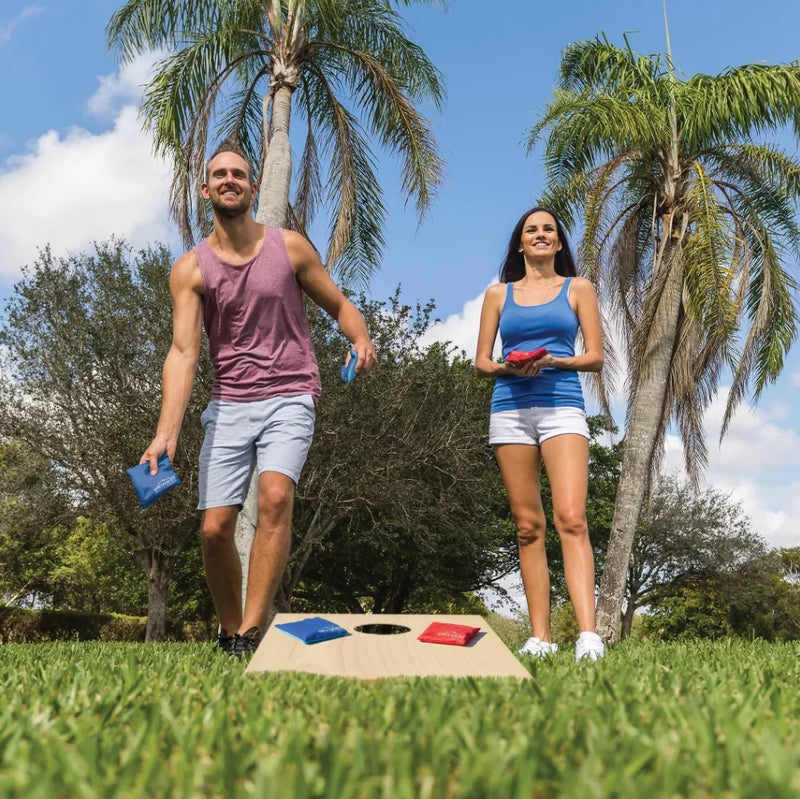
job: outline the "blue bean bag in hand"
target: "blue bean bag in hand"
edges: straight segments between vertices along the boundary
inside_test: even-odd
[[[358,359],[358,353],[354,348],[350,348],[350,360],[344,365],[340,367],[340,375],[343,382],[348,384],[354,380],[356,376],[356,367]]]
[[[126,470],[136,492],[140,505],[144,509],[157,500],[172,488],[182,484],[171,465],[168,455],[165,453],[157,459],[158,471],[155,475],[151,475],[149,462],[141,463]]]

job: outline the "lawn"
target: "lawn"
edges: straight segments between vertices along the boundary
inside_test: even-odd
[[[754,797],[800,797],[800,645],[724,641],[683,644],[627,643],[611,648],[604,662],[576,664],[566,646],[547,662],[525,661],[535,678],[529,681],[478,679],[397,679],[369,682],[302,675],[243,674],[243,665],[218,656],[207,644],[54,643],[0,646],[0,797],[70,797],[267,797],[271,799],[459,797],[499,799],[538,797]]]

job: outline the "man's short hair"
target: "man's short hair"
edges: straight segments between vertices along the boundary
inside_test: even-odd
[[[254,171],[247,155],[242,147],[233,139],[226,139],[220,143],[206,161],[205,176],[206,183],[208,179],[209,167],[210,162],[218,155],[222,153],[231,152],[242,158],[248,164],[248,173],[250,182],[254,182]]]

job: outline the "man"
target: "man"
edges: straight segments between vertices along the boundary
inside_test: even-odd
[[[200,456],[199,505],[202,514],[202,543],[205,573],[220,624],[218,646],[236,658],[255,650],[288,559],[295,488],[311,442],[320,382],[303,302],[302,291],[335,319],[357,354],[356,374],[365,374],[378,363],[363,316],[332,281],[309,242],[296,232],[263,226],[254,221],[251,209],[258,190],[244,152],[226,141],[210,157],[202,193],[213,207],[213,233],[202,243],[176,260],[169,279],[173,305],[173,341],[164,364],[162,406],[156,434],[139,462],[149,462],[151,474],[157,473],[157,458],[165,452],[173,459],[199,359],[202,326],[206,329],[214,372],[211,402],[202,415],[205,437]],[[258,521],[250,555],[246,604],[242,609],[241,566],[234,539],[236,520],[246,495],[254,463],[258,471]]]

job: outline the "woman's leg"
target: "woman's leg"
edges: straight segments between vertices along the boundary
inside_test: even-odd
[[[501,444],[494,447],[504,484],[508,494],[512,515],[516,524],[519,549],[520,568],[534,637],[546,642],[551,642],[550,619],[550,582],[545,547],[545,518],[539,489],[540,461],[539,447],[525,444]]]
[[[589,442],[584,436],[576,434],[562,434],[548,439],[541,444],[541,452],[550,483],[553,503],[554,523],[562,545],[566,583],[580,631],[595,631],[595,578],[593,553],[589,539],[586,512],[588,485],[588,470]]]

